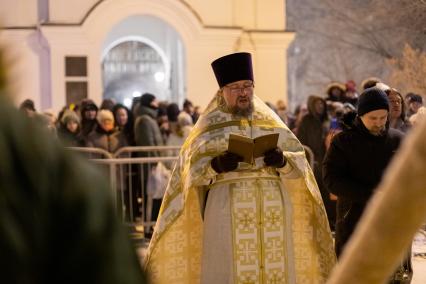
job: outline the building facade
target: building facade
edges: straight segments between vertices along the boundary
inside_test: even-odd
[[[252,1],[240,0],[218,0],[214,1],[188,0],[20,0],[11,1],[0,0],[0,22],[3,26],[0,36],[0,44],[6,49],[9,61],[11,81],[17,103],[27,98],[33,99],[38,109],[51,109],[56,111],[65,106],[87,96],[99,104],[104,97],[112,97],[121,102],[127,102],[133,97],[145,92],[153,92],[161,99],[181,103],[186,97],[203,108],[216,92],[217,86],[210,65],[212,60],[231,52],[244,51],[253,53],[256,92],[263,100],[273,102],[279,99],[287,100],[287,49],[295,34],[285,31],[285,0]]]

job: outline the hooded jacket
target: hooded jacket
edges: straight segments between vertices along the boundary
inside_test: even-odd
[[[86,111],[92,109],[96,111],[97,113],[98,109],[98,108],[95,103],[91,100],[87,99],[82,101],[81,106],[81,118],[82,116],[81,125],[81,134],[83,138],[87,138],[88,135],[96,128],[97,124],[97,123],[96,119],[91,119],[93,120],[86,119],[85,114]]]
[[[325,100],[320,97],[316,96],[310,96],[308,100],[308,113],[303,117],[300,125],[298,129],[297,136],[301,143],[309,147],[313,151],[316,164],[321,168],[321,163],[325,154],[325,138],[328,131],[328,121],[327,117],[326,104]],[[315,108],[315,103],[318,101],[322,101],[324,105],[324,110],[322,114],[317,114]]]
[[[156,120],[157,113],[155,109],[141,105],[138,111],[139,115],[135,121],[135,129],[134,133],[136,146],[159,146],[163,145],[163,142],[160,130]],[[152,152],[151,155],[157,156],[157,152]]]

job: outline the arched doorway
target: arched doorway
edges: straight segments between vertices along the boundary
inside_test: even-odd
[[[101,62],[102,67],[103,93],[103,98],[111,98],[130,107],[132,99],[146,92],[154,94],[159,100],[178,103],[180,106],[184,99],[186,87],[184,61],[184,49],[180,37],[176,31],[161,19],[147,15],[129,17],[112,28],[105,40]]]

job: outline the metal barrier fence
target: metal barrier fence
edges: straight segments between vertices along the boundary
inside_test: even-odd
[[[108,177],[113,197],[117,211],[124,224],[136,226],[137,225],[142,226],[149,231],[156,222],[151,220],[157,218],[150,213],[157,214],[160,206],[162,197],[169,178],[166,174],[171,173],[180,151],[180,146],[145,146],[141,147],[123,147],[113,154],[99,148],[77,147],[69,147],[68,149],[84,156],[91,162],[95,163],[104,173]],[[314,159],[312,151],[309,147],[304,145],[309,164],[312,168]],[[162,172],[164,176],[159,176]],[[157,179],[162,179],[160,183]]]
[[[151,220],[153,210],[156,215],[161,204],[161,198],[157,198],[163,192],[168,181],[168,176],[162,177],[158,177],[157,173],[160,168],[164,173],[171,172],[180,150],[180,146],[168,146],[148,147],[126,147],[119,149],[116,153],[112,154],[104,150],[96,148],[80,147],[69,147],[68,149],[84,156],[91,162],[96,164],[104,173],[108,177],[113,197],[117,211],[124,224],[136,226],[144,226],[145,230],[150,231],[155,222]],[[158,178],[162,179],[162,183],[159,185]],[[151,187],[162,186],[162,188],[153,188]]]

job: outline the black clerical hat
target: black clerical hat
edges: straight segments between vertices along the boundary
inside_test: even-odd
[[[241,52],[239,53],[235,53],[224,56],[217,59],[211,63],[214,73],[220,88],[230,83],[242,80],[249,80],[253,81],[253,70],[252,66],[251,53]]]

